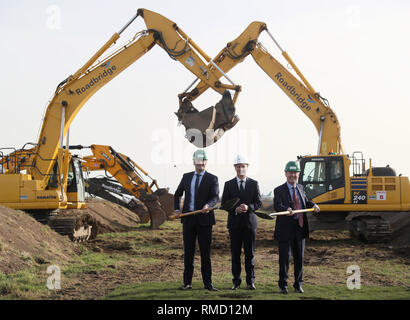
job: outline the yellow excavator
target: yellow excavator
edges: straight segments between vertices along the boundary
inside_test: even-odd
[[[131,201],[138,200],[144,204],[138,206],[139,202],[130,204],[129,202],[119,201],[115,201],[137,213],[140,219],[141,223],[146,223],[151,222],[151,228],[156,229],[174,213],[173,206],[173,195],[168,192],[168,188],[160,188],[156,180],[149,176],[147,172],[125,154],[119,153],[110,146],[94,144],[88,147],[80,146],[69,146],[70,150],[81,150],[87,148],[91,149],[92,155],[81,157],[83,169],[89,172],[105,170],[106,177],[92,177],[85,179],[86,192],[94,196],[98,196],[113,202],[113,191],[116,196],[121,195],[121,196],[128,195],[132,197]],[[151,179],[151,183],[144,181],[143,175]],[[114,196],[117,200],[119,198]],[[145,211],[144,205],[147,209]],[[134,211],[132,207],[135,207]]]
[[[308,197],[321,206],[321,212],[309,217],[310,230],[322,230],[326,229],[341,230],[350,230],[352,236],[356,237],[369,242],[384,242],[390,239],[392,230],[388,220],[392,213],[410,213],[410,186],[408,177],[398,175],[391,167],[372,167],[371,159],[367,170],[365,166],[365,160],[361,152],[355,152],[350,156],[344,153],[341,142],[340,125],[336,115],[329,105],[328,101],[315,91],[287,53],[279,44],[269,31],[265,23],[261,22],[252,22],[239,37],[227,44],[213,60],[225,73],[244,60],[248,55],[252,55],[258,65],[313,123],[319,135],[317,155],[298,157],[301,168],[299,183],[304,185]],[[299,78],[295,76],[268,52],[258,40],[259,34],[265,30],[277,46],[286,60]],[[210,87],[202,80],[193,90],[180,95],[181,99],[188,98],[191,102]],[[219,70],[215,70],[216,75],[220,75]]]
[[[236,121],[234,104],[242,87],[235,84],[224,84],[219,81],[221,72],[216,77],[215,72],[219,68],[185,32],[179,28],[177,24],[157,13],[144,9],[139,9],[132,18],[120,31],[115,33],[82,67],[59,84],[52,99],[47,107],[37,143],[31,144],[28,150],[26,144],[22,149],[10,148],[0,148],[0,204],[7,207],[29,211],[35,217],[49,223],[52,228],[76,241],[86,240],[94,236],[96,223],[89,215],[75,214],[66,209],[80,209],[86,207],[81,161],[78,157],[72,156],[69,150],[69,128],[76,115],[92,95],[146,53],[157,44],[173,59],[180,62],[199,79],[206,83],[222,96],[222,100],[213,107],[209,108],[213,117],[205,128],[189,128],[200,132],[197,140],[205,139],[205,131],[209,129],[219,133],[212,136],[206,135],[207,139],[214,141],[220,138],[225,130],[235,125]],[[147,29],[137,33],[130,41],[113,52],[107,53],[109,48],[114,45],[121,35],[138,16],[143,18]],[[183,120],[194,125],[196,120],[191,123],[189,119],[198,117],[202,113],[198,111],[193,114],[189,112],[180,114]],[[230,90],[235,92],[232,100]],[[66,137],[66,149],[63,145]]]

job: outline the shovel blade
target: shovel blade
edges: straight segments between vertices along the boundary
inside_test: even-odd
[[[256,216],[258,216],[260,218],[269,220],[273,220],[274,218],[267,214],[259,211],[255,211]]]
[[[224,203],[219,209],[222,210],[228,211],[232,210],[235,206],[240,200],[240,198],[236,198],[229,200]]]
[[[198,111],[189,100],[185,99],[182,103],[177,113],[178,120],[183,124],[186,129],[186,139],[199,148],[204,148],[213,144],[221,138],[225,132],[235,126],[239,119],[235,114],[236,110],[230,93],[227,89],[223,95],[222,99],[214,106],[212,106],[202,111]]]

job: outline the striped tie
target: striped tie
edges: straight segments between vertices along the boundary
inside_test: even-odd
[[[293,188],[293,196],[294,208],[295,210],[299,210],[301,209],[300,206],[297,194],[296,189],[295,187],[291,187]],[[298,213],[297,216],[298,222],[300,227],[302,228],[303,226],[303,213]]]

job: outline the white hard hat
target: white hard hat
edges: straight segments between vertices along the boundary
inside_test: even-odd
[[[241,164],[245,164],[249,165],[249,163],[246,157],[242,155],[237,155],[234,160],[234,165]]]

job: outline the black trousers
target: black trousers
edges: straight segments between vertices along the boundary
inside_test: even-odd
[[[194,269],[194,259],[196,240],[198,237],[198,240],[201,258],[201,270],[203,282],[205,286],[212,284],[212,269],[211,264],[210,251],[212,236],[212,225],[208,226],[201,226],[197,223],[183,223],[184,257],[184,272],[183,277],[184,285],[192,284],[192,280]]]
[[[304,255],[305,241],[302,230],[295,222],[295,227],[296,229],[291,238],[287,241],[278,241],[279,251],[279,279],[278,284],[280,288],[287,287],[288,274],[289,266],[289,262],[291,253],[293,254],[294,266],[294,276],[295,280],[293,286],[298,287],[302,286],[303,282],[303,261]]]
[[[241,259],[242,245],[244,249],[245,261],[246,281],[248,285],[253,284],[255,280],[254,265],[255,242],[256,238],[256,229],[250,229],[246,227],[242,227],[235,229],[229,229],[231,250],[232,264],[233,284],[237,285],[241,284]]]

